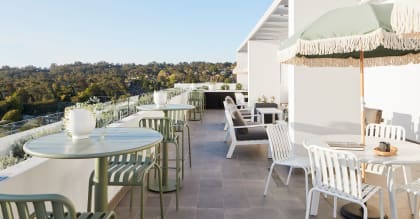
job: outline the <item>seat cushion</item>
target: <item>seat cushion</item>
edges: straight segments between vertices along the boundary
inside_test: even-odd
[[[256,127],[252,128],[248,128],[246,134],[237,133],[236,137],[238,141],[239,140],[268,140],[268,136],[266,132],[265,128],[261,127]]]
[[[247,125],[245,121],[242,116],[242,114],[238,111],[240,110],[233,110],[231,113],[233,124],[235,126],[243,126]],[[235,131],[236,135],[241,134],[246,134],[248,133],[248,129],[246,128],[238,128],[240,129],[235,129]]]

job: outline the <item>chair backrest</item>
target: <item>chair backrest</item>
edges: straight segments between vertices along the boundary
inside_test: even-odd
[[[110,156],[108,159],[109,163],[109,165],[120,164],[132,165],[138,163],[138,162],[145,163],[147,160],[149,164],[154,162],[155,161],[157,156],[156,151],[156,145],[150,145],[152,146],[144,147],[138,151],[133,153]]]
[[[374,124],[372,123],[367,125],[366,130],[366,136],[375,138],[383,140],[398,141],[405,141],[406,135],[405,129],[401,126],[390,125],[380,124]]]
[[[315,145],[309,145],[308,152],[310,161],[313,185],[315,187],[332,192],[344,193],[347,195],[358,199],[362,199],[362,180],[359,162],[356,156],[350,152],[337,150],[332,149]]]
[[[245,102],[245,98],[243,94],[241,93],[236,92],[235,94],[236,104],[239,105],[243,105],[243,106],[247,105],[247,102]]]
[[[171,120],[170,118],[158,117],[144,117],[146,118],[142,118],[139,122],[139,127],[145,128],[149,128],[157,131],[161,133],[163,137],[163,142],[169,142],[174,140],[174,132]]]
[[[272,153],[272,157],[273,161],[278,161],[283,160],[288,158],[292,155],[293,151],[292,143],[291,143],[289,134],[288,125],[288,124],[284,122],[280,122],[279,124],[269,125],[266,130],[269,139],[269,143]]]
[[[173,122],[177,122],[182,121],[182,122],[186,121],[186,110],[171,110],[167,112],[168,118],[170,118]]]
[[[69,199],[61,195],[57,194],[40,194],[24,195],[0,194],[0,202],[2,217],[4,219],[15,219],[13,218],[26,219],[33,218],[34,215],[36,219],[58,218],[65,218],[76,219],[76,214],[75,209],[73,205]]]

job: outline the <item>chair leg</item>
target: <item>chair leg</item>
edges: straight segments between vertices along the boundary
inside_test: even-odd
[[[187,125],[186,124],[187,130],[188,142],[188,146],[189,160],[190,169],[192,167],[192,163],[191,156],[192,158],[191,153],[191,142],[190,131],[190,127]]]
[[[164,214],[163,207],[164,209],[163,202],[162,180],[161,169],[159,165],[155,164],[155,169],[157,169],[158,173],[159,186],[160,206],[161,219],[164,219]]]
[[[418,198],[416,194],[414,197],[415,198],[414,201],[415,205],[413,206],[415,207],[414,212],[414,218],[417,219],[419,215],[418,204]]]
[[[93,179],[93,173],[92,173],[89,179],[88,192],[87,208],[87,212],[90,212],[91,211],[92,203],[92,192],[94,184]]]
[[[292,172],[293,168],[291,165],[290,167],[287,179],[286,184],[287,186],[289,183]]]
[[[383,219],[384,217],[384,212],[383,197],[383,191],[381,190],[379,190],[379,205],[380,215],[380,219]]]
[[[336,218],[337,216],[337,197],[334,196],[333,201],[334,202],[333,205],[333,218]]]
[[[269,173],[266,180],[266,183],[264,191],[264,196],[266,196],[268,189],[272,173],[273,169],[274,169],[275,163],[273,162],[270,168]]]
[[[307,200],[308,192],[309,185],[308,182],[309,184],[308,174],[309,174],[307,169],[305,168],[303,168],[305,175],[305,197]]]
[[[363,210],[363,219],[368,219],[368,213],[367,208],[365,204],[361,204],[361,206]]]
[[[140,218],[143,219],[144,219],[144,198],[145,188],[147,187],[143,186],[142,185],[140,192]],[[142,181],[143,182],[145,182],[145,178],[146,174],[144,173],[143,172]]]
[[[179,177],[180,171],[180,165],[179,163],[181,158],[180,157],[179,144],[176,144],[176,169],[176,188],[176,211],[180,210],[179,209],[179,197],[180,179],[180,175]]]
[[[182,134],[181,139],[182,143],[180,144],[179,144],[181,148],[181,171],[182,179],[184,179],[184,164],[185,160],[184,155],[184,142],[185,144],[184,140],[185,142],[184,136],[184,132],[182,129],[181,136]]]
[[[225,135],[225,139],[224,142],[227,142],[229,137],[229,130],[228,127]]]
[[[306,203],[305,219],[309,219],[309,215],[311,206],[311,202],[312,196],[314,189],[312,188],[308,193],[308,195]]]
[[[130,209],[129,207],[130,211],[132,209],[133,197],[133,192],[134,194],[133,190],[133,186],[130,186]]]
[[[236,146],[236,144],[235,140],[232,139],[232,142],[228,150],[228,154],[227,152],[226,158],[231,158],[233,153]]]

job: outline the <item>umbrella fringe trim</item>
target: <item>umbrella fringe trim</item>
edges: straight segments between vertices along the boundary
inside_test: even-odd
[[[360,67],[360,60],[352,58],[316,58],[296,57],[292,58],[282,62],[284,64],[298,65],[302,65],[312,67]],[[364,58],[364,66],[367,67],[384,66],[395,65],[420,64],[420,56],[417,54],[409,54],[402,56],[390,56],[386,57]]]
[[[371,51],[381,46],[388,49],[401,50],[420,50],[420,40],[401,38],[394,33],[387,32],[380,28],[372,32],[364,35],[359,35],[316,40],[306,40],[298,39],[297,42],[289,47],[279,51],[278,55],[281,63],[298,55],[325,55],[356,52],[361,50],[366,51]]]
[[[394,4],[393,10],[391,14],[391,24],[396,33],[404,37],[420,38],[420,1],[417,1],[415,4],[413,0],[412,5],[408,3],[404,4],[402,3]]]

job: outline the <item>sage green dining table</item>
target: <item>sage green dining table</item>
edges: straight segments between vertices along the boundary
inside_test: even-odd
[[[162,141],[162,135],[158,132],[151,129],[141,128],[99,128],[94,130],[89,138],[77,140],[74,140],[63,132],[46,136],[27,142],[23,148],[25,152],[33,156],[46,158],[59,159],[86,159],[95,158],[95,164],[94,179],[95,185],[94,195],[95,199],[94,207],[95,211],[106,211],[108,207],[107,187],[108,177],[107,173],[109,156],[131,153],[150,147]]]
[[[195,108],[195,106],[187,104],[167,104],[159,106],[155,104],[149,104],[147,105],[143,105],[137,106],[138,111],[139,110],[146,111],[161,111],[164,113],[164,117],[168,117],[168,111],[181,110],[190,110]],[[171,183],[169,183],[168,174],[168,158],[169,156],[167,143],[163,142],[162,153],[162,187],[164,191],[162,192],[166,192],[175,191],[176,189],[176,184],[175,182]],[[158,190],[154,187],[152,187],[152,192]]]

